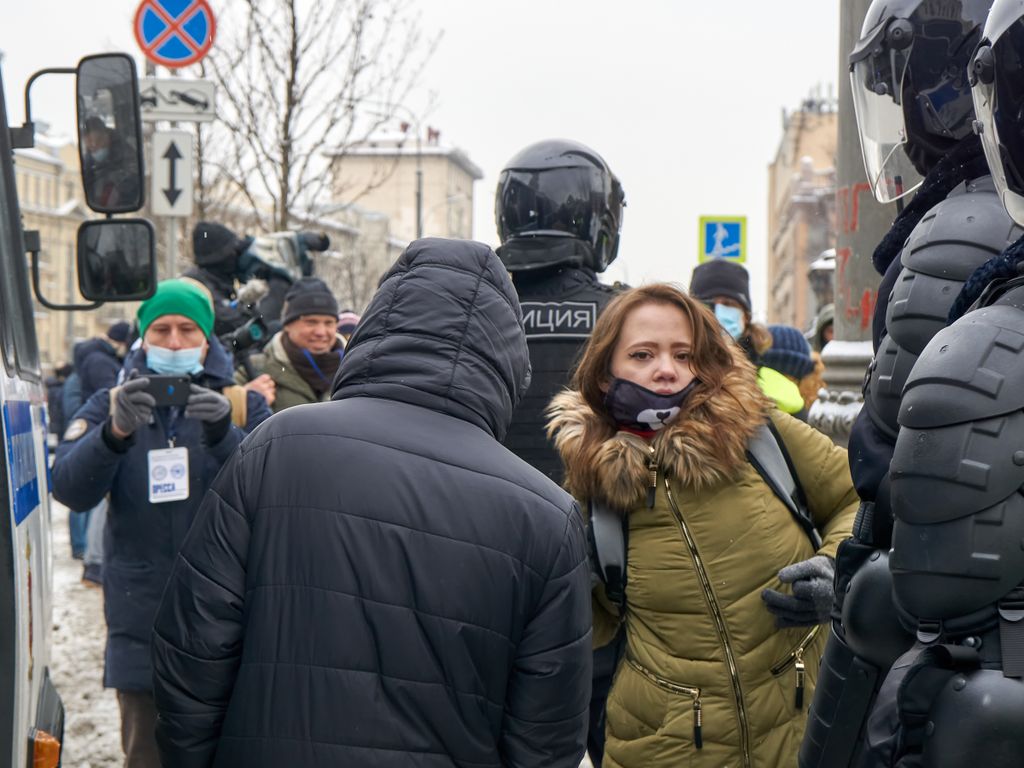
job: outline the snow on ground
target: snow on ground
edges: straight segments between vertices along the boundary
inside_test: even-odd
[[[66,508],[54,502],[53,507],[53,631],[50,669],[53,681],[63,700],[66,716],[62,765],[66,768],[113,768],[122,765],[123,757],[120,745],[120,714],[114,691],[102,687],[103,660],[105,640],[102,590],[84,586],[81,581],[83,563],[71,558]]]
[[[82,585],[82,562],[71,558],[66,508],[53,501],[53,573],[54,579],[52,654],[50,668],[54,683],[62,698],[66,713],[64,749],[62,764],[65,768],[118,768],[123,759],[120,743],[120,715],[114,691],[102,687],[103,660],[105,640],[102,590]],[[591,762],[585,758],[580,768],[591,768]]]

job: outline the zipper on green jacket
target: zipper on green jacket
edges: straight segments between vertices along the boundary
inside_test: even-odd
[[[686,696],[693,698],[693,730],[694,744],[697,749],[702,749],[703,745],[702,732],[702,712],[701,689],[697,687],[684,685],[664,678],[652,672],[631,658],[627,656],[626,661],[633,669],[657,686],[673,694]]]
[[[648,448],[649,454],[647,464],[649,483],[647,491],[647,508],[654,508],[657,487],[658,473],[658,467],[655,455],[655,450],[653,446],[649,444]]]
[[[692,557],[693,561],[722,644],[731,680],[739,725],[739,735],[743,764],[747,768],[751,767],[751,759],[749,743],[749,728],[736,660],[728,637],[725,620],[712,588],[710,580],[692,535],[672,495],[667,476],[664,483],[667,498]]]
[[[820,625],[812,627],[790,654],[772,667],[770,671],[773,676],[777,676],[781,674],[792,664],[795,668],[796,675],[795,706],[798,711],[803,709],[805,687],[806,667],[803,656],[807,647],[815,638],[820,629]]]

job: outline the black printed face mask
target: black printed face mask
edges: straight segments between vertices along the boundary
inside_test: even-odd
[[[604,402],[611,416],[619,427],[639,431],[658,431],[665,427],[680,411],[683,404],[699,381],[695,379],[679,392],[662,395],[626,380],[615,378],[606,394]]]

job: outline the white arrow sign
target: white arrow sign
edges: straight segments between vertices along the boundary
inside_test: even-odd
[[[189,131],[156,131],[152,136],[152,186],[151,191],[152,211],[155,216],[186,217],[192,214],[194,193],[193,185],[193,136]]]
[[[160,120],[202,122],[215,120],[215,85],[212,81],[180,78],[159,78],[147,77],[140,79],[140,109],[143,120],[150,121]]]

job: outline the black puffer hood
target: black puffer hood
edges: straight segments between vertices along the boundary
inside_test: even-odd
[[[530,369],[529,356],[517,294],[500,260],[489,247],[478,242],[429,238],[412,242],[384,277],[350,342],[334,385],[333,400],[362,396],[395,400],[430,408],[476,424],[501,441],[506,433],[513,411],[529,385]]]

